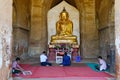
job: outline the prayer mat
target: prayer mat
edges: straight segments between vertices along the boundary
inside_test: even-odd
[[[97,63],[86,63],[87,67],[88,66],[93,70],[98,72],[95,67],[95,66],[99,66],[98,65]],[[104,71],[109,72],[110,72],[110,69],[108,69]]]
[[[32,75],[26,75],[20,74],[19,76],[23,78],[65,78],[69,77],[70,78],[74,77],[78,78],[77,77],[81,78],[85,77],[83,78],[89,78],[84,80],[88,80],[90,78],[97,78],[96,80],[100,80],[99,78],[104,78],[102,79],[101,80],[104,80],[107,76],[108,78],[111,77],[109,78],[113,77],[113,76],[107,73],[103,72],[96,72],[89,67],[87,66],[68,66],[70,67],[66,66],[68,67],[58,66],[32,66],[28,64],[23,64],[21,65],[25,70],[33,72],[32,73]],[[94,80],[96,79],[92,79]]]

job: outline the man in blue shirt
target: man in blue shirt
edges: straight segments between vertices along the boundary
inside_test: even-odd
[[[67,55],[67,53],[66,51],[63,57],[63,61],[61,65],[62,66],[70,66],[71,64],[70,56]]]

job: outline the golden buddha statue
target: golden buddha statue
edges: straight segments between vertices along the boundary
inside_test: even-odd
[[[61,11],[59,18],[61,18],[57,21],[56,26],[56,35],[51,36],[51,44],[54,43],[72,43],[77,44],[77,38],[74,34],[73,36],[73,23],[70,19],[69,21],[69,15],[67,11],[66,12],[65,7],[62,12]]]

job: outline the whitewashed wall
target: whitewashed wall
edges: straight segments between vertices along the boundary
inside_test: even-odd
[[[115,41],[116,49],[119,55],[120,55],[120,8],[119,10],[120,1],[118,0],[116,0],[115,9]]]
[[[4,60],[6,67],[8,67],[10,63],[10,59],[12,52],[11,53],[12,45],[11,44],[12,40],[11,42],[12,38],[12,0],[0,0],[0,69],[2,66]]]

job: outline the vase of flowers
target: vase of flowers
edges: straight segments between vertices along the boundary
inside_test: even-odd
[[[58,50],[62,47],[58,44],[56,44],[54,48],[57,50],[55,51],[60,51]]]

